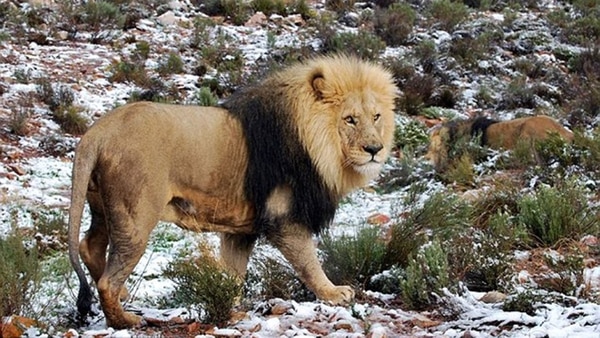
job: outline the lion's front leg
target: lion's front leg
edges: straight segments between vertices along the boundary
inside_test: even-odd
[[[281,231],[269,237],[270,242],[278,248],[290,263],[300,278],[307,286],[310,290],[314,292],[319,299],[327,301],[337,305],[346,304],[353,300],[355,294],[353,289],[349,286],[337,286],[332,283],[325,274],[319,261],[316,254],[316,249],[310,232],[304,227],[300,225],[290,226],[292,225],[282,226]]]

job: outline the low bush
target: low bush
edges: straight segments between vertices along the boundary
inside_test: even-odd
[[[208,87],[204,86],[200,88],[196,94],[196,100],[198,105],[203,106],[215,106],[218,104],[218,100],[217,96],[213,93],[211,89]]]
[[[390,46],[399,46],[406,42],[412,32],[416,19],[416,13],[409,4],[402,3],[396,3],[385,9],[376,9],[375,11],[373,23],[376,34],[380,37]]]
[[[416,191],[410,194],[404,203],[409,211],[404,219],[392,225],[390,237],[386,250],[385,263],[386,267],[397,265],[401,267],[406,267],[410,259],[423,244],[430,240],[432,233],[441,240],[445,240],[471,226],[474,221],[473,208],[468,202],[447,191],[436,192],[423,202],[421,194]],[[410,188],[420,189],[418,183]]]
[[[449,167],[440,175],[443,181],[449,183],[456,185],[463,188],[473,187],[475,183],[475,179],[476,177],[474,167],[474,161],[468,153],[464,153],[459,157],[451,161]]]
[[[67,106],[60,106],[52,113],[53,120],[59,124],[63,132],[74,135],[82,135],[87,130],[88,124],[88,119],[81,114],[85,109],[79,106],[72,105]]]
[[[209,247],[201,246],[199,257],[190,257],[186,255],[177,259],[168,265],[164,272],[165,276],[173,280],[177,286],[173,296],[175,302],[195,310],[198,314],[200,321],[217,325],[223,325],[229,320],[231,310],[242,293],[242,280],[228,272],[214,256]]]
[[[334,284],[347,284],[365,287],[371,277],[379,273],[383,270],[384,257],[386,252],[386,246],[381,237],[379,229],[371,227],[365,227],[360,229],[353,235],[345,235],[333,237],[329,234],[322,235],[322,242],[320,247],[324,255],[323,268]]]
[[[404,279],[400,280],[401,296],[402,300],[412,309],[419,310],[425,309],[435,304],[437,297],[442,294],[442,289],[450,286],[451,282],[449,274],[449,269],[447,256],[439,242],[435,240],[434,241],[422,247],[416,255],[409,261]]]
[[[150,82],[150,78],[146,70],[143,62],[136,62],[125,59],[122,61],[113,62],[110,66],[110,72],[109,81],[122,83],[126,82],[130,82],[135,84],[141,87],[147,87],[148,83]]]
[[[41,272],[40,263],[36,247],[32,245],[28,245],[28,241],[15,230],[6,237],[0,237],[0,319],[6,316],[15,315],[26,316],[32,314],[32,299],[40,285],[41,281]]]
[[[165,76],[173,74],[179,74],[183,73],[184,69],[184,63],[180,55],[174,52],[170,52],[167,57],[160,60],[157,69],[157,71],[160,75]]]
[[[286,1],[282,0],[251,0],[251,6],[254,11],[257,12],[259,11],[264,13],[268,17],[273,14],[278,14],[283,16],[287,15],[287,10]]]
[[[420,147],[424,147],[428,143],[429,137],[426,126],[421,122],[417,120],[411,119],[407,121],[409,122],[398,124],[396,127],[394,134],[394,147],[401,150],[407,148],[414,149]]]
[[[600,219],[598,213],[591,208],[588,203],[589,199],[584,190],[575,183],[570,181],[565,181],[561,185],[552,187],[541,186],[533,193],[522,197],[518,202],[519,213],[518,218],[519,222],[528,229],[536,244],[540,246],[553,246],[565,239],[579,240],[585,234],[597,234],[600,229]]]
[[[357,32],[343,32],[335,31],[331,25],[326,23],[328,21],[324,21],[319,24],[318,35],[322,42],[322,49],[323,53],[343,53],[356,56],[363,59],[373,60],[379,57],[381,53],[386,47],[385,42],[378,36],[362,28]]]
[[[468,14],[468,8],[464,3],[456,1],[446,0],[434,0],[429,5],[427,9],[428,15],[430,17],[432,25],[437,26],[441,29],[450,32],[454,31],[455,27],[466,19]]]
[[[333,11],[339,14],[342,14],[347,12],[353,9],[354,8],[355,0],[326,0],[325,3],[325,7],[329,10]]]
[[[269,299],[273,298],[290,299],[297,301],[312,301],[316,299],[315,295],[300,281],[295,272],[288,262],[277,256],[270,255],[261,251],[258,255],[253,255],[251,267],[254,267],[248,271],[248,276],[245,285],[247,290],[246,295],[251,299]]]

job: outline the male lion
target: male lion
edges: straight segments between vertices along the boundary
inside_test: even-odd
[[[448,163],[448,147],[462,137],[467,136],[472,137],[481,136],[481,145],[496,149],[514,149],[518,142],[533,142],[546,139],[553,133],[557,133],[561,137],[569,142],[573,140],[573,133],[565,128],[553,118],[542,115],[530,117],[526,117],[505,121],[498,121],[483,117],[467,120],[446,122],[434,129],[431,134],[428,152],[425,156],[434,166],[437,171],[443,171]]]
[[[350,286],[334,286],[324,273],[317,258],[312,238],[331,222],[340,198],[376,177],[389,153],[394,133],[394,103],[396,88],[389,72],[376,65],[345,56],[331,56],[313,59],[274,74],[259,84],[237,92],[221,108],[173,105],[144,102],[129,104],[116,109],[97,121],[81,139],[76,152],[73,170],[72,203],[69,212],[69,256],[80,282],[77,307],[83,317],[90,311],[92,293],[79,260],[80,255],[97,287],[100,301],[108,325],[118,329],[142,324],[141,317],[123,311],[119,297],[126,295],[124,283],[143,254],[150,234],[159,220],[168,221],[188,230],[221,232],[221,254],[223,263],[242,278],[256,238],[263,236],[282,252],[306,285],[321,299],[338,304],[350,301],[355,294]],[[79,244],[80,225],[86,198],[91,210],[91,227]]]

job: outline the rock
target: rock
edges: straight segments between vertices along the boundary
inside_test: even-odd
[[[26,330],[36,325],[35,321],[29,318],[17,316],[12,316],[4,319],[0,326],[0,337],[21,337]]]
[[[341,320],[335,323],[334,322],[333,328],[336,330],[344,330],[348,332],[354,332],[354,330],[351,324],[351,323],[346,320]]]
[[[176,24],[179,20],[172,11],[168,11],[158,17],[157,19],[162,26],[172,26]]]
[[[374,213],[376,214],[373,214],[367,218],[367,223],[373,225],[382,225],[388,223],[392,219],[388,216],[384,214],[378,213]]]
[[[434,327],[440,325],[440,321],[433,320],[422,314],[416,314],[411,320],[412,324],[421,328],[427,328]]]
[[[290,15],[285,18],[285,21],[291,25],[299,27],[303,26],[307,23],[305,21],[300,14],[293,14],[295,15]]]
[[[25,169],[17,165],[9,165],[9,168],[18,175],[21,176],[25,175],[26,173]]]
[[[58,41],[63,41],[68,40],[69,36],[69,32],[62,30],[55,33],[55,39],[60,40]]]
[[[479,300],[482,302],[489,304],[499,303],[503,301],[507,298],[507,295],[497,291],[491,291],[483,295]]]
[[[239,331],[235,329],[216,329],[210,333],[212,335],[217,338],[228,338],[241,337],[242,333]]]
[[[260,12],[257,12],[253,15],[250,18],[244,25],[247,27],[260,27],[265,26],[267,22],[267,18],[265,14],[259,11]]]

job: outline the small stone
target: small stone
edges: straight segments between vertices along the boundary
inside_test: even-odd
[[[367,218],[367,223],[373,225],[382,225],[388,223],[392,219],[388,216],[384,214],[378,213],[374,213],[376,214],[373,214]]]
[[[339,322],[334,323],[333,328],[336,330],[344,330],[348,332],[354,332],[353,328],[350,322],[343,320],[337,321]]]
[[[495,291],[491,291],[483,295],[479,300],[482,302],[489,304],[499,303],[505,300],[507,297],[506,295],[500,292]]]
[[[265,25],[267,21],[267,18],[265,14],[259,11],[254,14],[245,24],[246,27],[260,27]]]
[[[421,314],[416,314],[411,320],[411,321],[414,325],[419,327],[422,328],[427,328],[434,327],[440,325],[439,321],[432,320],[426,316]]]

